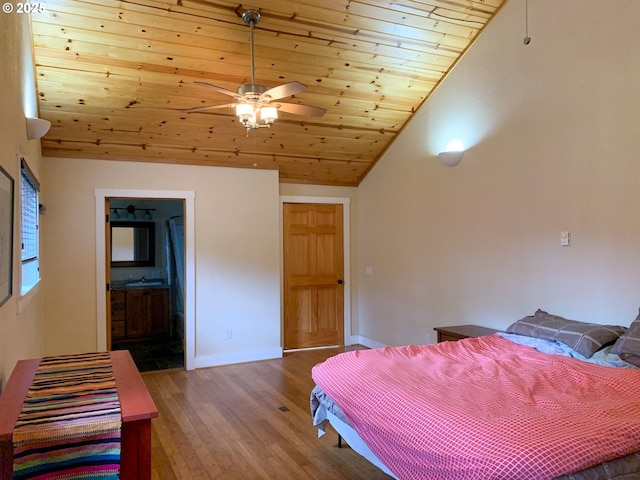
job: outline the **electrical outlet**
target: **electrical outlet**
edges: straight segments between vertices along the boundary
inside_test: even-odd
[[[232,331],[233,330],[230,329],[226,330],[225,335],[226,340],[231,340],[232,338]]]
[[[431,343],[430,340],[430,334],[428,333],[426,333],[424,337],[425,339],[425,344],[427,344]]]

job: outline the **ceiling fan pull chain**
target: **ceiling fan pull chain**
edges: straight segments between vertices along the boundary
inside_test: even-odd
[[[525,0],[525,37],[523,41],[524,45],[528,45],[530,43],[531,39],[529,36],[528,31],[528,0]]]

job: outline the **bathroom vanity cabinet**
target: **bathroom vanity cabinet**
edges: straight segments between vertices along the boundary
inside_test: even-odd
[[[116,289],[111,291],[111,331],[113,340],[117,340],[164,335],[169,335],[170,331],[169,324],[169,289],[165,287],[151,287],[147,288]]]

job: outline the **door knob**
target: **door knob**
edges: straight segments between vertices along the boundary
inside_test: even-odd
[[[341,279],[340,279],[336,282],[340,285],[344,284],[343,283],[343,280]]]

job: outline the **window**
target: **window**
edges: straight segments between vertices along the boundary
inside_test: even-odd
[[[22,252],[21,256],[22,264],[21,295],[26,295],[38,282],[40,278],[39,273],[39,249],[38,218],[39,204],[38,200],[39,184],[35,176],[29,168],[25,160],[21,158],[21,214],[22,236]]]

